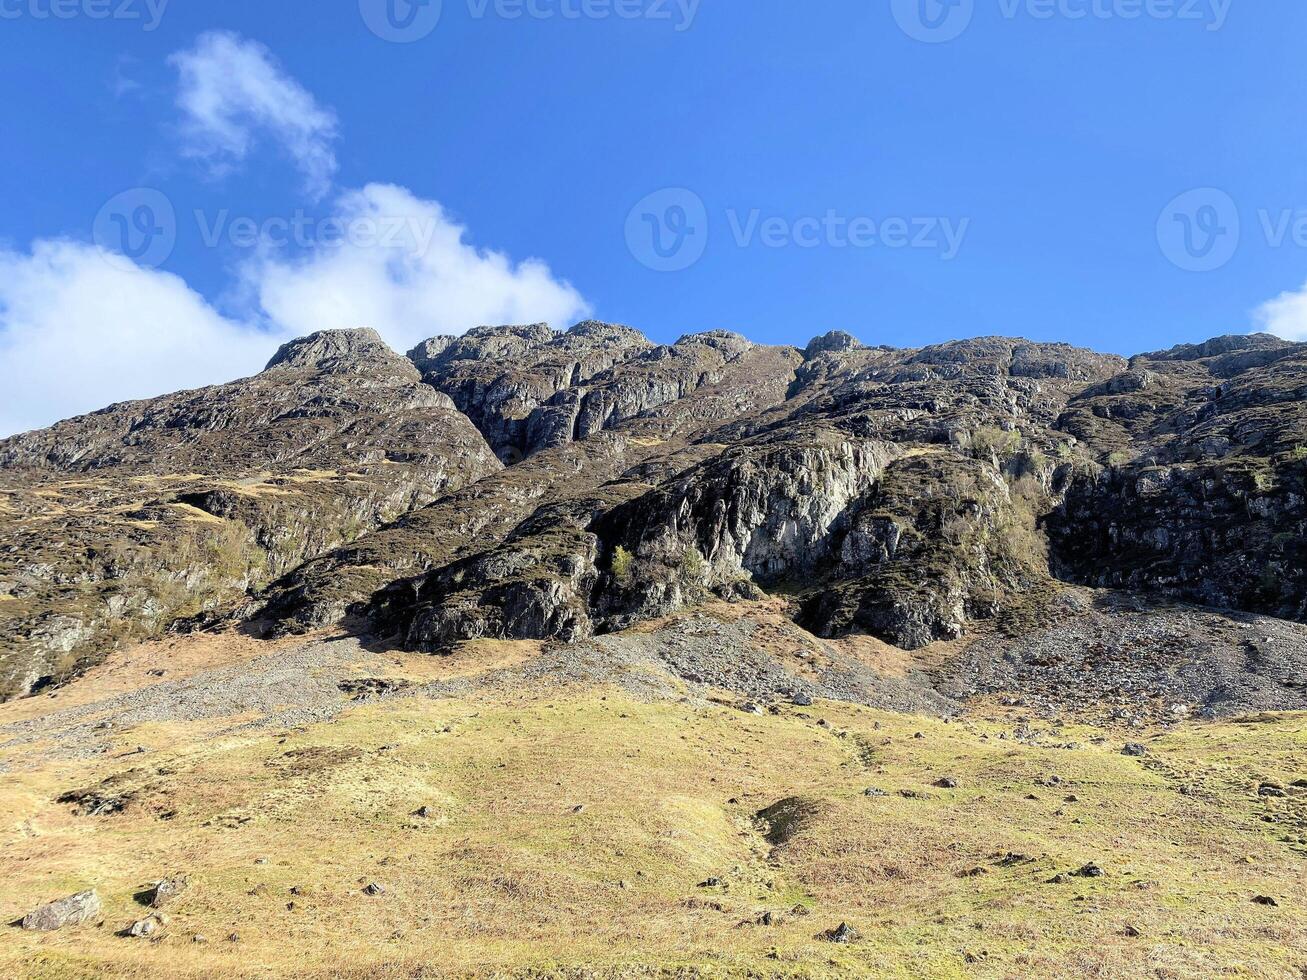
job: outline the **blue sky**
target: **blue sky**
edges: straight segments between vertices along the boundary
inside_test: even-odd
[[[1307,339],[1307,140],[1300,122],[1307,86],[1301,55],[1307,9],[1299,0],[834,0],[449,0],[411,8],[405,0],[165,2],[161,0],[0,0],[0,124],[7,175],[0,198],[0,434],[103,404],[255,371],[280,338],[319,327],[373,324],[397,347],[485,322],[593,317],[628,323],[665,342],[692,331],[727,327],[764,342],[795,343],[842,328],[870,343],[912,346],[980,334],[1020,335],[1130,353],[1266,326],[1285,336]]]

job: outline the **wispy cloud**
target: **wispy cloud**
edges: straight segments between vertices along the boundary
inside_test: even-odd
[[[333,146],[337,136],[336,113],[319,105],[311,93],[285,71],[268,49],[260,43],[229,32],[215,31],[202,34],[192,48],[174,54],[169,61],[180,73],[178,104],[185,116],[186,152],[207,162],[217,174],[232,170],[245,160],[260,138],[272,140],[290,157],[304,177],[307,191],[316,198],[327,195],[338,166]]]
[[[1283,292],[1279,296],[1264,303],[1255,311],[1254,316],[1261,329],[1287,340],[1300,341],[1307,341],[1307,283],[1300,290]]]

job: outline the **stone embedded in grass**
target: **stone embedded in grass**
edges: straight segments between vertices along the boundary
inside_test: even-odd
[[[842,923],[837,927],[827,931],[820,936],[827,941],[835,943],[845,944],[850,943],[859,938],[859,934],[846,923]]]
[[[722,882],[720,878],[716,877],[710,877],[699,883],[698,887],[703,888],[715,888],[721,886]]]
[[[435,814],[431,807],[425,805],[420,807],[414,812],[414,816],[424,819],[429,819]]]
[[[1071,880],[1070,876],[1064,873],[1057,873],[1046,882],[1049,884],[1060,885],[1069,883]]]
[[[89,889],[44,905],[28,913],[23,919],[21,925],[23,929],[31,931],[50,931],[81,924],[97,916],[101,910],[101,902],[95,889]]]
[[[1278,907],[1278,902],[1273,898],[1269,896],[1256,896],[1252,899],[1252,903],[1268,907]]]
[[[1276,798],[1283,798],[1287,796],[1286,791],[1279,784],[1268,782],[1264,782],[1260,784],[1257,792],[1259,797]]]
[[[1025,854],[1016,852],[1008,852],[996,863],[1001,867],[1010,867],[1022,864],[1026,864],[1034,862],[1035,858]]]
[[[954,789],[958,788],[959,783],[954,777],[943,777],[935,782],[933,785],[938,788],[950,789]]]
[[[1102,877],[1106,874],[1103,869],[1091,861],[1083,866],[1075,872],[1076,876],[1084,878],[1095,878]]]
[[[794,695],[792,699],[792,704],[799,707],[807,707],[813,705],[813,699],[807,694],[801,692]]]
[[[149,938],[167,925],[169,920],[165,915],[151,915],[133,922],[126,932],[129,936],[137,938]]]
[[[375,882],[373,882],[364,887],[363,891],[366,895],[375,897],[385,894],[386,890],[385,887]]]
[[[1131,757],[1144,757],[1147,753],[1147,748],[1141,744],[1136,742],[1126,743],[1121,754]]]
[[[885,797],[887,794],[883,791],[874,787],[869,787],[864,792],[864,796],[869,797]]]
[[[163,879],[156,883],[149,903],[152,908],[159,909],[163,908],[174,901],[189,888],[189,878],[185,875],[175,875]]]

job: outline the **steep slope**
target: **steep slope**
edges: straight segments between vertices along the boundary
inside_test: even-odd
[[[1217,606],[1255,611],[1300,620],[1307,618],[1307,347],[1263,335],[1224,338],[1133,358],[1129,371],[1074,398],[1061,424],[1113,449],[1109,467],[1071,487],[1064,505],[1049,517],[1049,531],[1059,572],[1072,580],[1103,586],[1141,588]]]
[[[988,337],[907,350],[868,346],[834,331],[802,348],[758,345],[718,330],[657,347],[627,327],[588,321],[560,334],[542,325],[477,328],[461,338],[432,338],[402,359],[369,330],[320,334],[286,345],[258,377],[118,407],[0,443],[4,538],[0,546],[0,642],[4,642],[4,693],[25,693],[100,657],[116,642],[203,613],[231,615],[280,635],[344,622],[413,649],[444,652],[472,638],[572,641],[630,627],[710,597],[784,596],[794,620],[823,638],[866,633],[908,651],[964,637],[982,619],[1015,636],[1056,620],[1064,582],[1114,587],[1302,620],[1307,617],[1304,468],[1307,464],[1307,347],[1264,336],[1233,337],[1127,360],[1061,345]]]
[[[1036,522],[1054,503],[1075,465],[1052,466],[1049,453],[1072,455],[1073,440],[1054,428],[1072,396],[1124,370],[1125,361],[1067,347],[991,338],[911,351],[865,348],[846,335],[828,334],[805,349],[758,347],[731,333],[714,332],[636,354],[597,376],[553,395],[554,407],[569,406],[573,443],[537,453],[466,495],[442,501],[274,586],[265,611],[285,626],[320,626],[350,612],[372,614],[374,629],[398,633],[411,648],[437,650],[476,637],[571,639],[632,625],[708,594],[750,594],[759,586],[795,596],[797,619],[825,636],[861,629],[908,648],[960,635],[969,619],[994,616],[1025,593],[1052,585]],[[480,332],[476,340],[507,358],[523,327]],[[472,512],[495,516],[462,534]],[[441,387],[437,368],[428,363],[427,380]]]
[[[990,337],[915,350],[867,349],[846,335],[828,333],[803,350],[758,347],[721,331],[631,354],[597,375],[553,393],[545,410],[567,410],[559,447],[524,446],[529,458],[465,497],[452,497],[274,587],[266,610],[285,627],[333,622],[349,611],[371,615],[372,627],[416,649],[437,650],[477,637],[571,640],[633,625],[709,595],[750,595],[759,587],[792,597],[795,620],[824,637],[864,631],[908,650],[962,636],[973,620],[994,618],[1014,632],[1044,621],[1062,578],[1133,586],[1234,607],[1302,617],[1303,583],[1282,572],[1304,541],[1302,524],[1284,523],[1302,503],[1293,469],[1238,494],[1244,516],[1232,523],[1219,502],[1177,498],[1171,513],[1131,516],[1130,504],[1100,502],[1122,476],[1122,444],[1137,454],[1213,452],[1228,471],[1243,472],[1273,445],[1293,464],[1300,442],[1302,393],[1292,382],[1305,348],[1261,337],[1218,339],[1201,348],[1126,360],[1059,345]],[[1193,535],[1203,524],[1243,529],[1247,541],[1232,579],[1195,568],[1200,588],[1176,589],[1173,568],[1099,558],[1102,521],[1120,517],[1153,530],[1169,521]],[[1225,377],[1223,414],[1188,404],[1156,410],[1156,425],[1136,424],[1146,411],[1120,408],[1154,361],[1179,379],[1171,386],[1191,402],[1210,398],[1212,377]],[[475,343],[496,350],[501,373],[524,327],[480,332]],[[1286,582],[1274,606],[1230,582],[1269,582]],[[467,534],[431,533],[467,523],[469,509],[496,515]],[[451,386],[433,360],[424,376],[436,387]],[[469,370],[462,357],[448,362],[459,379]],[[526,367],[539,363],[539,348],[530,349]],[[1107,402],[1132,423],[1118,425]],[[1090,499],[1111,516],[1086,512]]]
[[[413,364],[391,352],[371,330],[323,333],[285,345],[257,377],[217,387],[128,403],[0,443],[0,697],[26,693],[100,659],[120,641],[155,632],[176,619],[223,607],[303,561],[501,467],[482,437],[445,396],[422,384]]]

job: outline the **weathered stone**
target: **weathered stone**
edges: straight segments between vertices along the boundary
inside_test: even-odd
[[[187,875],[175,875],[160,880],[154,887],[150,902],[152,908],[161,909],[175,902],[191,885]]]
[[[85,923],[98,917],[101,911],[101,902],[97,893],[93,888],[44,905],[28,913],[22,920],[22,929],[34,931],[52,931]]]

